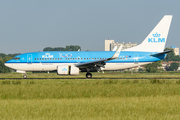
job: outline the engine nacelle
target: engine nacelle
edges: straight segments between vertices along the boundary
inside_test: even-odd
[[[68,75],[69,73],[69,66],[65,65],[59,65],[61,66],[57,66],[57,74],[60,75]]]
[[[74,66],[70,66],[69,69],[70,67],[70,75],[79,75],[79,68]]]
[[[57,67],[57,74],[60,75],[79,75],[79,68],[72,65],[73,66],[64,65],[60,65],[58,66]]]

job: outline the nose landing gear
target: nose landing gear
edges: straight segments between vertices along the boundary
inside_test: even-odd
[[[86,78],[92,78],[92,74],[88,72],[86,75]]]
[[[27,74],[24,74],[23,77],[25,80],[27,78]]]

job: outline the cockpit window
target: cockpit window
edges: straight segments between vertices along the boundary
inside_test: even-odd
[[[21,59],[19,58],[21,57],[15,57],[12,59],[17,60]]]

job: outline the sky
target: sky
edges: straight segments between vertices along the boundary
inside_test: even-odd
[[[88,50],[93,51],[104,51],[104,41],[107,39],[113,39],[119,43],[124,42],[126,43],[131,42],[140,44],[162,18],[165,15],[173,15],[173,17],[167,41],[166,47],[175,46],[180,47],[180,34],[179,36],[180,28],[180,0],[111,0],[0,0],[0,53],[10,54],[43,51],[43,48],[48,47],[64,47],[70,45],[78,45],[82,47],[82,51]]]

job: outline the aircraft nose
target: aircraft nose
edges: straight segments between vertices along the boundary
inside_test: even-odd
[[[7,61],[7,62],[4,63],[4,64],[6,67],[10,67],[11,69],[12,64]]]
[[[9,67],[9,64],[8,63],[4,63],[5,66]]]

